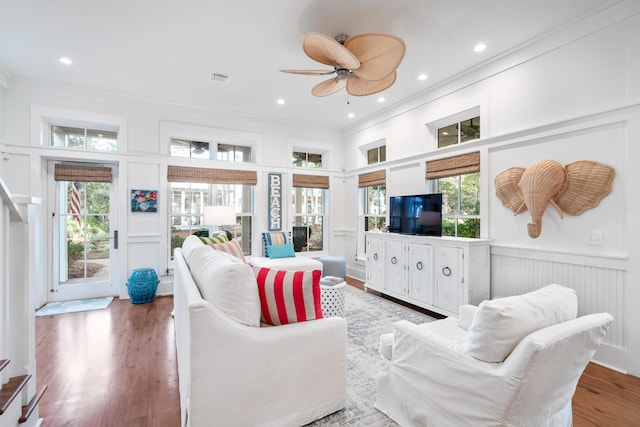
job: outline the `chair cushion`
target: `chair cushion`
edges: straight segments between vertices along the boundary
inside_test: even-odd
[[[260,302],[256,286],[255,276],[251,267],[230,254],[220,251],[212,250],[207,244],[194,250],[191,256],[191,274],[204,299],[210,302],[232,319],[244,325],[259,327],[260,323]]]
[[[307,271],[290,271],[261,268],[257,275],[257,281],[262,317],[262,321],[271,325],[280,325],[322,318],[320,286],[321,270]]]
[[[294,249],[293,243],[286,243],[288,244],[276,245],[267,245],[267,257],[274,259],[281,258],[288,258],[296,256]]]
[[[240,260],[244,263],[247,263],[242,250],[241,246],[237,240],[233,240],[222,243],[211,243],[209,244],[213,249],[222,251],[234,256]]]
[[[488,362],[502,362],[523,338],[537,330],[555,324],[576,318],[577,312],[577,298],[574,290],[560,285],[552,284],[526,294],[484,301],[480,304],[469,329],[466,345],[467,352],[476,359]]]

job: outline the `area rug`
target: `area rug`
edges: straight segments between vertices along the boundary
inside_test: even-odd
[[[325,427],[352,426],[383,427],[398,426],[393,421],[373,407],[376,397],[376,380],[381,361],[378,349],[380,335],[392,332],[394,322],[401,320],[406,320],[416,323],[422,323],[429,322],[435,319],[378,296],[364,292],[351,286],[345,286],[345,316],[348,327],[347,374],[347,400],[345,408],[335,413],[309,424],[308,427]]]
[[[44,316],[77,312],[106,309],[112,301],[114,297],[104,297],[106,298],[90,299],[86,299],[69,301],[49,303],[37,310],[35,314],[37,316]]]

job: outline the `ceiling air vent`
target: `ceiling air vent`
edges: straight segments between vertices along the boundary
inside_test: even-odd
[[[217,83],[228,84],[229,80],[230,80],[230,76],[225,74],[214,72],[213,71],[210,75],[210,80]]]

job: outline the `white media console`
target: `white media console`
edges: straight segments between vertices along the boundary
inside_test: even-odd
[[[367,262],[365,287],[447,316],[457,316],[459,306],[463,304],[477,304],[490,298],[490,241],[486,239],[479,239],[406,235],[393,233],[366,232],[366,240]]]

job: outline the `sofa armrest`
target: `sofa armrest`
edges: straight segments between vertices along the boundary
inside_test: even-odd
[[[243,425],[255,422],[255,414],[261,414],[264,420],[277,417],[282,425],[306,424],[316,418],[297,419],[296,407],[307,408],[315,406],[319,418],[344,406],[346,399],[346,322],[344,318],[335,317],[273,327],[251,327],[235,323],[209,302],[203,301],[191,307],[191,381],[189,394],[192,425],[205,425],[215,420],[216,425]],[[288,422],[282,419],[282,412],[291,412]],[[252,402],[251,409],[246,406],[247,399]],[[282,410],[291,407],[291,411]]]

